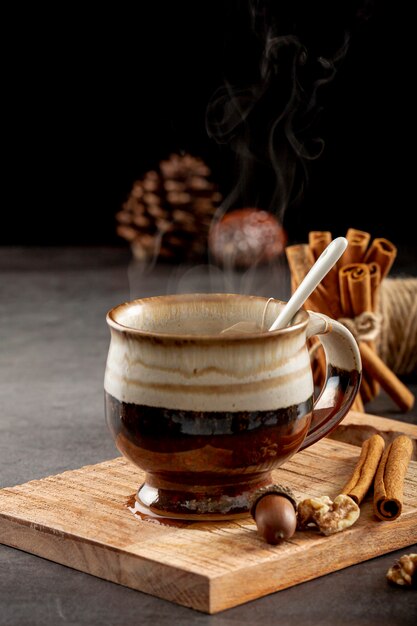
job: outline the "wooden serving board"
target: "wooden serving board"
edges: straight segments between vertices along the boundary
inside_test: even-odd
[[[361,507],[361,515],[356,524],[340,533],[325,538],[313,530],[295,533],[291,540],[276,546],[267,545],[257,534],[255,525],[249,517],[238,521],[165,525],[140,519],[129,510],[128,503],[143,478],[143,474],[122,457],[106,462],[0,490],[0,542],[108,580],[208,613],[216,612],[417,542],[417,462],[411,461],[405,482],[403,514],[394,522],[378,522],[373,515],[371,501],[365,501]],[[297,455],[274,474],[275,481],[290,485],[298,498],[326,495],[335,498],[353,468],[361,450],[356,446],[331,439],[325,439]],[[380,430],[405,431],[417,439],[417,427],[365,415],[362,420]]]

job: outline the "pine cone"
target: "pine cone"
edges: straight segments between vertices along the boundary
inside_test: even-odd
[[[156,257],[171,261],[201,260],[207,252],[209,229],[216,209],[222,198],[215,184],[209,180],[210,170],[202,160],[188,154],[182,155],[173,154],[166,160],[160,162],[159,171],[148,171],[142,179],[135,182],[128,199],[116,216],[118,235],[127,240],[131,245],[133,255],[140,260],[152,259]]]

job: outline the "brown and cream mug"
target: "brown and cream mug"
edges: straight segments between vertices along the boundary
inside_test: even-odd
[[[221,333],[225,329],[243,320],[269,328],[285,303],[254,296],[227,294],[184,294],[145,298],[122,304],[112,309],[107,316],[111,337],[105,376],[106,419],[119,451],[145,472],[145,479],[136,496],[138,506],[144,513],[183,519],[224,519],[247,515],[254,491],[272,483],[271,472],[297,452],[316,442],[335,428],[350,408],[360,383],[361,361],[356,341],[345,327],[324,315],[300,310],[288,328],[272,331]],[[314,386],[306,339],[319,334],[327,358],[327,380],[317,400],[313,398]]]

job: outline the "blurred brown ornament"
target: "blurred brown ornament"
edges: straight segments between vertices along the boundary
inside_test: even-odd
[[[139,180],[135,182],[128,198],[121,210],[116,214],[117,226],[117,234],[129,242],[134,256],[140,260],[148,260],[157,258],[174,261],[201,260],[207,252],[208,244],[208,234],[215,211],[221,200],[221,196],[215,184],[209,180],[210,170],[202,159],[186,154],[182,155],[172,154],[168,159],[160,162],[159,171],[149,171]]]
[[[286,234],[280,223],[275,216],[266,211],[254,208],[236,209],[226,214],[211,228],[209,239],[209,249],[215,261],[221,265],[228,267],[246,268],[271,262],[282,254],[286,243]]]

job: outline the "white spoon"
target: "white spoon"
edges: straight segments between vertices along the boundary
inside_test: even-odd
[[[300,284],[269,329],[269,331],[285,328],[290,322],[301,307],[314,290],[336,263],[342,255],[348,244],[347,238],[339,237],[332,241],[324,250]],[[222,333],[256,332],[261,330],[259,326],[254,322],[245,322],[241,321],[223,330]]]
[[[291,297],[269,329],[269,331],[285,328],[313,291],[337,262],[345,250],[348,244],[347,238],[339,237],[332,241],[325,249],[314,264]]]

